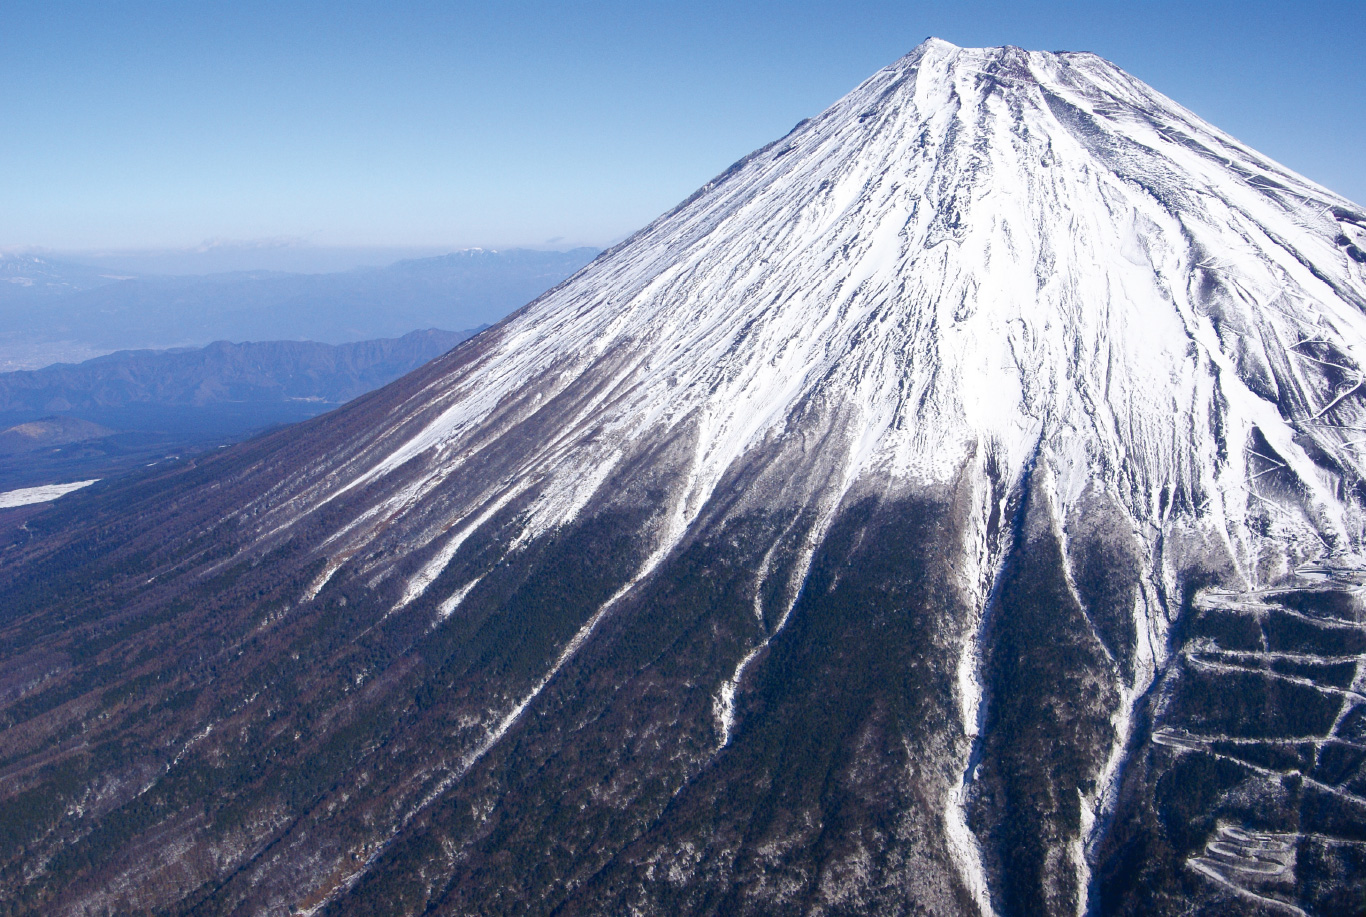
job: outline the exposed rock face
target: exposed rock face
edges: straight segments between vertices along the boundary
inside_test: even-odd
[[[1363,681],[1361,392],[1366,274],[1349,249],[1366,244],[1366,214],[1259,156],[1095,56],[963,49],[931,40],[531,305],[427,367],[333,414],[189,466],[68,498],[42,537],[9,549],[0,571],[3,732],[0,888],[14,913],[172,913],[727,914],[1350,913],[1366,890],[1366,685]]]

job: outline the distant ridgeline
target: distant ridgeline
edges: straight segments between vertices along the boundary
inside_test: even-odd
[[[252,271],[196,276],[137,276],[24,255],[0,255],[0,369],[23,369],[115,350],[203,345],[216,340],[256,340],[304,339],[335,344],[398,336],[419,328],[469,328],[494,322],[571,276],[599,253],[593,248],[580,248],[569,251],[493,250],[473,249],[435,257],[401,261],[386,267],[322,274]]]
[[[596,248],[566,251],[472,250],[335,273],[311,274],[256,271],[194,276],[148,276],[29,255],[0,254],[0,489],[107,476],[185,452],[211,448],[271,426],[313,417],[407,373],[565,280],[598,255]],[[457,332],[413,329],[466,328]]]
[[[395,338],[336,345],[305,341],[276,341],[237,344],[221,341],[199,349],[119,352],[77,364],[59,364],[32,371],[0,373],[0,490],[90,476],[105,476],[183,451],[230,441],[266,427],[314,417],[413,370],[481,330],[455,332],[430,329]]]

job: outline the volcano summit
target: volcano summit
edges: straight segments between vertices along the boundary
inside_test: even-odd
[[[1094,55],[960,48],[931,39],[516,314],[411,375],[334,413],[208,458],[69,496],[0,556],[0,891],[9,913],[664,914],[1344,914],[1366,902],[1366,569],[1362,563],[1366,422],[1366,212],[1276,165]]]

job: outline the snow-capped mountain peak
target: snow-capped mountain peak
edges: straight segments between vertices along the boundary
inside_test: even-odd
[[[1362,518],[1353,487],[1363,468],[1352,427],[1362,425],[1357,389],[1366,333],[1366,275],[1339,239],[1366,226],[1358,208],[1257,155],[1095,55],[960,48],[932,38],[785,137],[741,161],[690,199],[500,326],[478,361],[416,397],[443,408],[418,430],[406,423],[337,476],[269,515],[273,529],[353,488],[374,485],[398,469],[421,467],[372,519],[340,537],[358,548],[403,507],[421,501],[481,457],[471,445],[512,399],[526,412],[586,384],[600,391],[549,443],[531,444],[503,493],[534,493],[522,515],[528,538],[568,521],[638,443],[688,432],[690,477],[670,537],[680,537],[722,480],[763,444],[814,424],[838,444],[816,456],[845,487],[877,474],[921,486],[950,479],[972,456],[992,455],[1016,482],[1038,455],[1053,472],[1064,517],[1092,480],[1112,489],[1137,524],[1157,530],[1173,518],[1216,532],[1250,583],[1321,550],[1357,551]],[[1262,518],[1291,555],[1263,571]],[[816,493],[791,486],[771,499],[807,504]],[[459,517],[502,499],[491,491],[475,495]],[[435,519],[414,545],[443,537],[450,523]]]

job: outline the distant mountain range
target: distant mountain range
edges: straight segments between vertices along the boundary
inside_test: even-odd
[[[223,340],[198,349],[121,351],[78,364],[58,364],[38,370],[0,373],[0,415],[81,411],[95,412],[138,404],[201,407],[223,402],[298,401],[339,404],[392,380],[451,348],[480,329],[458,332],[428,329],[399,337],[337,345],[308,341],[273,341],[235,344]]]
[[[494,322],[570,276],[598,255],[597,249],[581,248],[565,252],[473,249],[436,257],[401,261],[387,267],[323,274],[244,272],[198,276],[133,276],[110,270],[22,255],[0,257],[0,369],[23,369],[114,350],[202,346],[216,340],[309,340],[335,344],[398,336],[420,327],[469,328]]]
[[[100,268],[49,259],[37,256],[0,253],[0,302],[26,296],[55,296],[103,286],[130,278],[119,273]]]
[[[456,332],[430,329],[392,338],[336,345],[309,341],[274,341],[238,344],[221,341],[196,349],[122,351],[77,364],[60,364],[33,371],[0,373],[0,490],[114,474],[186,450],[195,451],[238,439],[267,427],[314,417],[401,376],[443,353],[481,329]]]

